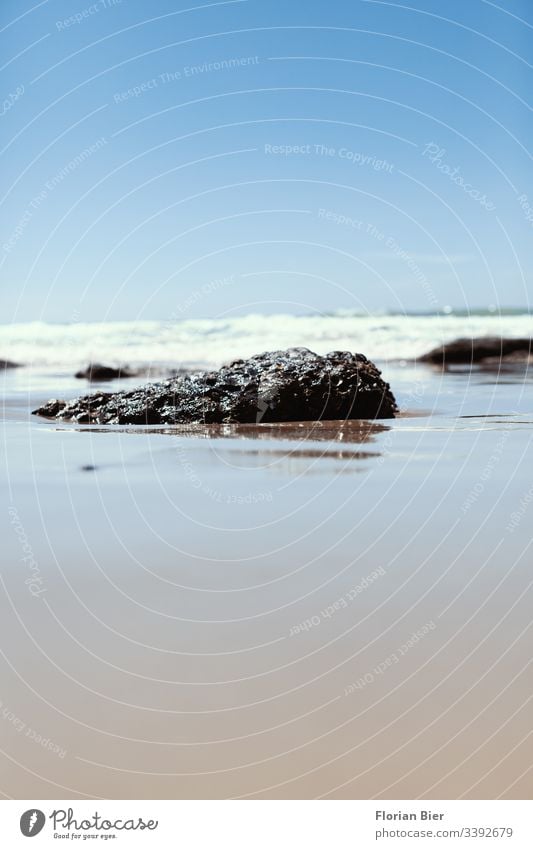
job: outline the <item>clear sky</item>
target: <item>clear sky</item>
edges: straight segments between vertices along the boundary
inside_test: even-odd
[[[532,107],[533,77],[533,5],[530,0],[469,0],[385,2],[378,0],[243,0],[195,4],[190,0],[43,0],[1,0],[0,15],[2,54],[2,215],[0,321],[168,319],[184,313],[190,318],[257,312],[431,310],[446,307],[529,306],[533,253]]]

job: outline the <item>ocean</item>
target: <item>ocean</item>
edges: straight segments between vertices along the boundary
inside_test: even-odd
[[[218,366],[231,359],[294,346],[305,346],[321,354],[340,349],[363,353],[371,359],[381,362],[416,358],[436,345],[460,337],[491,335],[516,337],[533,335],[533,315],[525,311],[511,310],[498,313],[483,311],[456,314],[397,314],[367,315],[338,312],[327,315],[307,315],[299,316],[284,314],[264,315],[254,314],[238,317],[187,320],[57,324],[37,322],[0,325],[0,357],[24,364],[38,370],[51,368],[59,372],[72,371],[91,362],[138,365],[168,365],[188,367]]]

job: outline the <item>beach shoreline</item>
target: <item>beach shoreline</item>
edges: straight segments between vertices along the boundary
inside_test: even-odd
[[[77,425],[31,417],[32,403],[52,396],[52,382],[80,391],[74,379],[45,372],[38,376],[13,370],[3,376],[6,510],[3,531],[6,548],[3,670],[11,693],[3,725],[8,776],[13,797],[126,798],[529,798],[529,747],[516,745],[528,735],[530,582],[528,562],[529,475],[525,458],[531,436],[528,371],[507,375],[443,373],[425,366],[388,365],[386,370],[402,414],[394,420],[164,428]],[[34,728],[34,740],[17,728]]]

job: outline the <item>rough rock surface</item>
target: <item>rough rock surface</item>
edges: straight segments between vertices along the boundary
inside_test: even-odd
[[[495,337],[481,337],[477,338],[462,338],[435,348],[418,359],[423,362],[427,362],[439,365],[464,364],[478,364],[489,363],[493,365],[499,362],[527,362],[532,351],[532,340],[527,338],[510,339]]]
[[[69,402],[54,400],[33,412],[39,415],[88,423],[107,424],[248,423],[379,418],[393,418],[397,411],[396,402],[388,384],[384,382],[377,367],[362,355],[345,352],[334,352],[322,357],[304,348],[293,348],[288,350],[260,354],[247,360],[236,360],[219,370],[179,376],[162,382],[149,384],[131,391],[92,394]]]

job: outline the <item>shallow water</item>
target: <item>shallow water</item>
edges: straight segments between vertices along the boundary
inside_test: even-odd
[[[2,374],[4,456],[2,534],[1,744],[6,788],[17,798],[98,797],[151,798],[317,798],[530,798],[533,787],[531,737],[531,521],[533,502],[530,455],[533,421],[529,373],[439,373],[427,367],[387,365],[385,369],[403,413],[396,421],[205,428],[90,428],[36,419],[28,412],[46,398],[86,391],[65,372],[19,370]]]

